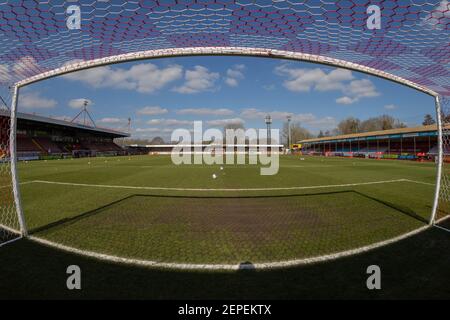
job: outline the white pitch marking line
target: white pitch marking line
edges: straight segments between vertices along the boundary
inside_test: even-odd
[[[27,181],[25,182],[18,183],[21,185],[24,185],[36,182],[34,181]],[[0,190],[2,188],[7,188],[12,187],[12,184],[8,185],[0,186]]]
[[[21,234],[20,231],[19,231],[15,229],[10,227],[3,224],[0,224],[0,228],[2,228],[8,231],[9,232],[20,235]]]
[[[73,253],[103,260],[126,264],[157,268],[163,268],[189,270],[237,270],[243,267],[237,264],[198,264],[161,262],[149,260],[145,260],[121,257],[105,254],[95,252],[76,248],[53,242],[40,237],[33,236],[29,236],[30,239],[42,244],[48,246]],[[393,238],[365,246],[341,252],[301,259],[290,260],[262,263],[256,263],[252,265],[256,269],[270,269],[309,264],[332,260],[365,252],[402,240],[427,230],[431,226],[424,226]]]
[[[18,237],[17,237],[2,243],[0,243],[0,247],[4,246],[19,240],[23,238],[24,237],[20,236]]]
[[[433,226],[441,230],[448,232],[450,232],[450,230],[446,228],[440,226],[436,224],[434,225]]]
[[[137,265],[149,267],[163,268],[182,269],[187,270],[185,269],[197,270],[201,269],[222,270],[238,270],[240,265],[226,264],[199,264],[159,262],[150,260],[145,260],[121,257],[84,250],[68,246],[44,239],[44,238],[33,236],[29,236],[29,239],[35,241],[44,245],[73,253],[103,260],[126,264]]]
[[[436,220],[434,223],[437,224],[442,222],[448,219],[450,219],[450,215],[446,215],[448,216],[441,217],[441,218]]]
[[[90,184],[79,183],[59,182],[55,181],[35,180],[32,182],[37,183],[49,184],[64,185],[73,186],[88,187],[107,188],[126,189],[149,190],[157,190],[180,191],[263,191],[286,190],[293,190],[316,189],[325,188],[346,187],[368,185],[391,183],[400,182],[408,182],[408,179],[398,179],[394,180],[389,180],[366,182],[344,184],[328,185],[307,186],[287,187],[261,188],[229,188],[225,189],[217,188],[182,188],[160,187],[131,186],[110,185]]]
[[[407,179],[404,179],[405,181],[414,183],[427,185],[434,186],[436,185],[432,183],[430,183],[419,181]]]

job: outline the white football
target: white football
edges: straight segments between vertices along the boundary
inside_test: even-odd
[[[217,177],[216,174],[213,174],[212,177],[214,179],[218,178]]]
[[[221,170],[225,169],[221,166],[220,169]]]

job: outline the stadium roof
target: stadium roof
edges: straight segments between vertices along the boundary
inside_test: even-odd
[[[14,1],[0,0],[0,94],[11,101],[9,87],[14,84],[23,85],[76,70],[117,62],[155,57],[209,54],[238,54],[288,58],[323,63],[366,72],[399,82],[432,95],[450,95],[450,43],[449,39],[450,1],[400,0],[395,1],[377,0],[315,0],[293,1],[249,0],[152,0],[129,1],[121,0],[99,1],[86,0],[72,1]],[[371,29],[367,28],[369,5],[377,5],[381,12],[381,29]],[[81,23],[80,29],[70,29],[67,22],[74,6],[79,6]]]
[[[17,115],[17,119],[27,120],[40,123],[66,127],[87,131],[105,134],[113,136],[117,138],[124,137],[129,137],[130,134],[106,128],[87,126],[79,123],[56,119],[41,116],[32,114],[22,113],[18,112]],[[0,116],[10,117],[10,113],[9,110],[0,109]]]
[[[341,135],[324,137],[320,138],[307,139],[299,141],[298,143],[317,143],[333,141],[340,140],[352,139],[372,137],[386,137],[384,138],[393,137],[399,135],[397,138],[404,137],[409,134],[419,133],[430,133],[437,134],[437,125],[428,125],[426,126],[422,126],[410,128],[399,128],[387,130],[376,131],[360,133]],[[450,125],[446,125],[445,128],[450,130]]]
[[[254,148],[259,147],[271,147],[280,148],[284,146],[280,144],[271,144],[273,145],[265,144],[168,144],[156,145],[148,144],[144,145],[136,144],[132,144],[127,147],[155,148],[164,148],[185,147],[189,147],[193,148],[198,147],[246,147]]]

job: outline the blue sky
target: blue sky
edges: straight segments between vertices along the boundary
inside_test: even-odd
[[[223,128],[224,124],[231,122],[242,122],[246,128],[264,128],[264,115],[271,114],[274,120],[273,128],[280,128],[287,115],[292,115],[293,119],[316,134],[321,130],[332,130],[341,119],[352,116],[362,119],[383,114],[389,114],[411,126],[420,124],[425,114],[434,112],[433,98],[414,90],[388,81],[356,72],[309,63],[248,57],[182,57],[141,61],[91,69],[37,83],[23,89],[20,95],[19,108],[21,112],[35,113],[60,118],[71,119],[78,113],[85,98],[90,101],[90,111],[99,126],[124,129],[128,118],[132,118],[132,133],[134,137],[150,139],[159,135],[167,140],[174,128],[192,128],[192,120],[203,120],[207,127]]]

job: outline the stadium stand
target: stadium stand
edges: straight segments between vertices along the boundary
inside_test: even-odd
[[[348,157],[356,157],[417,160],[434,160],[437,155],[437,129],[436,125],[430,125],[412,128],[403,128],[380,131],[343,135],[303,140],[298,142],[301,146],[301,152],[305,154]],[[450,156],[450,148],[444,148],[444,153]],[[450,130],[450,125],[445,128]]]
[[[172,150],[180,145],[174,144],[152,145],[145,145],[131,144],[126,147],[128,152],[131,154],[171,154]],[[216,150],[221,150],[220,153],[223,154],[229,153],[233,153],[240,154],[238,153],[248,154],[252,152],[257,153],[257,154],[267,152],[269,145],[263,144],[246,144],[242,145],[234,145],[230,146],[226,145],[216,145]],[[184,152],[195,154],[196,153],[203,153],[207,152],[205,148],[214,146],[214,145],[204,142],[201,147],[201,151],[199,151],[199,145],[193,144],[186,145],[184,148]],[[271,145],[271,152],[276,152],[280,153],[283,149],[283,145],[278,144]],[[229,151],[232,149],[234,151]]]
[[[128,137],[129,134],[105,128],[94,127],[72,122],[45,117],[32,114],[18,113],[17,132],[17,154],[19,160],[32,160],[46,158],[60,158],[105,155],[121,155],[126,153],[121,147],[114,143],[114,139]],[[0,121],[5,122],[9,121],[9,110],[0,110]]]

